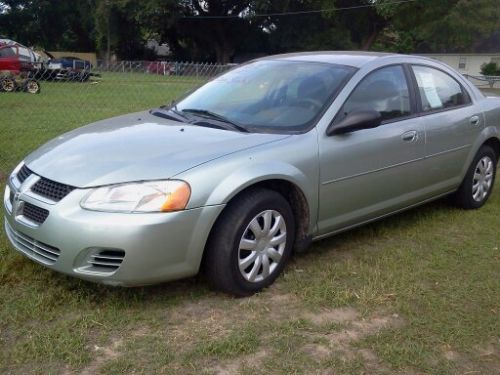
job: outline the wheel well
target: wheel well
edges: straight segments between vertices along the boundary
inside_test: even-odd
[[[487,145],[491,147],[492,147],[496,154],[498,160],[500,157],[500,140],[496,138],[490,138],[484,142],[483,145]]]
[[[310,214],[308,202],[302,190],[294,184],[286,180],[276,179],[272,179],[259,182],[247,187],[243,190],[239,192],[236,196],[243,194],[250,189],[259,188],[263,188],[275,191],[282,195],[288,202],[293,212],[296,226],[295,245],[294,247],[296,251],[300,251],[306,248],[310,242],[309,230],[310,220]]]

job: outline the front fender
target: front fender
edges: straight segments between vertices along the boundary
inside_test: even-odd
[[[318,154],[316,132],[312,131],[305,134],[294,136],[275,142],[228,155],[180,174],[176,178],[183,179],[190,184],[192,192],[188,208],[226,204],[235,196],[245,189],[260,182],[271,180],[283,180],[292,183],[303,193],[309,208],[310,230],[316,222],[318,206],[318,191],[319,171]]]
[[[237,194],[250,186],[266,180],[285,180],[297,186],[305,195],[309,205],[311,204],[310,199],[312,192],[312,186],[306,175],[300,170],[294,166],[283,162],[275,161],[274,162],[253,164],[245,168],[239,169],[224,178],[215,188],[211,193],[206,201],[206,205],[213,205],[219,202],[224,204],[230,201]]]

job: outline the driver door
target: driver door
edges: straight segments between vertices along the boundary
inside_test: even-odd
[[[419,118],[414,116],[414,100],[407,73],[402,65],[391,65],[373,71],[363,78],[350,95],[335,117],[334,123],[338,123],[351,112],[359,110],[376,110],[381,114],[382,124],[376,128],[359,130],[344,134],[329,136],[325,134],[320,135],[319,143],[320,161],[320,174],[318,231],[319,235],[337,231],[384,215],[415,203],[421,195],[423,186],[420,182],[423,171],[423,162],[425,154],[425,135],[423,123]]]

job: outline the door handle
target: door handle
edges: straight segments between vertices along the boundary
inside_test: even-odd
[[[418,140],[418,132],[414,130],[406,132],[401,136],[401,137],[403,141],[408,142],[416,142],[414,141]]]
[[[471,117],[470,120],[471,125],[475,126],[479,124],[480,120],[479,116],[475,115]]]

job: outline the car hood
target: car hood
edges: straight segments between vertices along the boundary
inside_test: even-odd
[[[88,187],[127,182],[170,178],[186,170],[228,154],[285,138],[287,135],[247,133],[223,130],[188,124],[160,118],[147,112],[140,112],[97,122],[64,134],[45,144],[26,158],[25,163],[36,174],[55,181],[77,187]]]

